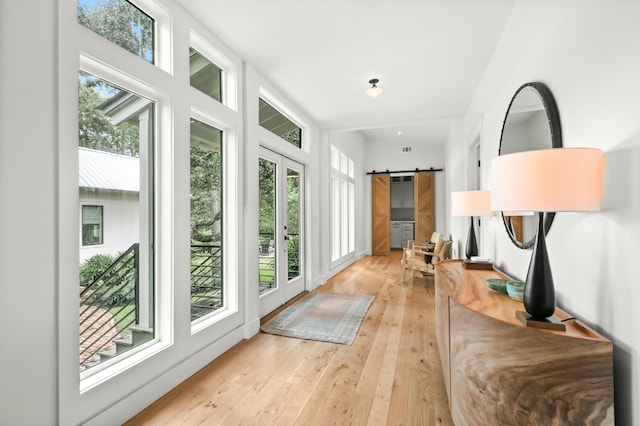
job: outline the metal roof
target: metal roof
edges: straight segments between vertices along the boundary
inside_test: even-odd
[[[117,154],[79,147],[79,187],[86,188],[122,191],[139,192],[140,188],[140,171],[139,158],[126,156]]]

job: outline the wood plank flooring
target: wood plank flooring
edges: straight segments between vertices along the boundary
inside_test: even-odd
[[[432,277],[408,279],[406,283],[401,283],[400,252],[392,252],[390,256],[373,256],[363,258],[334,277],[316,291],[375,295],[375,299],[368,311],[355,341],[351,346],[283,337],[261,333],[237,345],[130,420],[127,425],[403,425],[452,425],[442,375],[435,336],[434,293]]]

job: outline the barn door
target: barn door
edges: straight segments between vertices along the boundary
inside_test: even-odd
[[[390,252],[390,176],[387,174],[374,174],[372,177],[372,255],[388,256]]]
[[[434,172],[420,172],[415,174],[414,183],[415,233],[415,240],[420,241],[429,240],[432,234],[435,230],[435,201],[434,176]]]

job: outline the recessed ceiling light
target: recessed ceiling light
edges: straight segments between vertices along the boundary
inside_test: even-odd
[[[398,132],[397,130],[397,135],[400,135],[398,136],[402,135],[402,131],[400,129]]]

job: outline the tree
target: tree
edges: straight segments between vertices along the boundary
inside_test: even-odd
[[[99,107],[109,98],[123,91],[98,78],[84,72],[80,72],[78,84],[79,132],[79,145],[86,148],[137,157],[139,153],[139,130],[136,118],[126,121],[117,126],[113,125],[111,119],[103,114]]]
[[[132,53],[148,61],[153,63],[153,53],[154,23],[152,19],[126,0],[98,0],[90,2],[85,0],[79,0],[77,14],[79,23]]]

